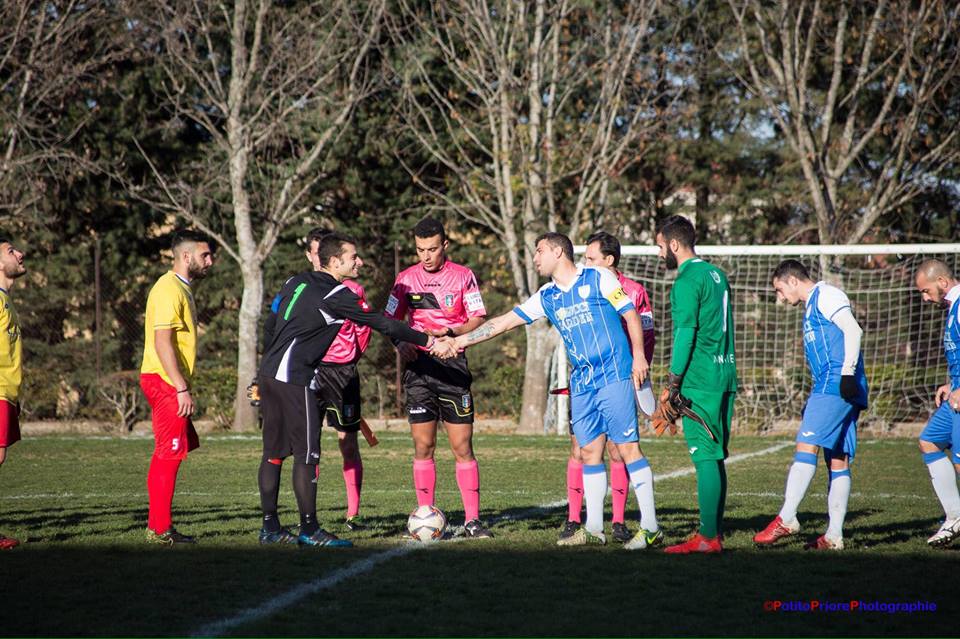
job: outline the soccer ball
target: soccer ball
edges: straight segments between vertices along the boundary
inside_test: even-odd
[[[422,505],[412,512],[408,519],[407,528],[410,535],[413,539],[423,542],[430,542],[439,540],[443,536],[447,523],[446,518],[442,511],[431,505]]]

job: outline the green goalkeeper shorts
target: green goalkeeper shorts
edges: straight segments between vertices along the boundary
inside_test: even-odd
[[[728,446],[736,392],[715,393],[699,391],[684,392],[684,396],[692,401],[692,409],[703,419],[716,441],[711,438],[701,424],[687,416],[682,417],[683,431],[691,457],[694,462],[725,459],[728,455]]]

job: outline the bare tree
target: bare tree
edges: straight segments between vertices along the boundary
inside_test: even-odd
[[[139,149],[153,169],[153,181],[131,189],[157,206],[186,218],[215,238],[237,265],[244,284],[239,315],[235,429],[253,427],[254,417],[244,392],[256,370],[258,325],[264,298],[262,267],[284,229],[308,213],[311,192],[323,177],[322,164],[335,140],[346,130],[356,105],[370,92],[369,55],[378,39],[385,1],[325,0],[280,4],[269,0],[236,0],[226,3],[203,0],[160,0],[128,3],[128,14],[145,48],[156,50],[165,78],[160,90],[176,120],[199,129],[209,138],[210,153],[203,163],[174,173],[164,171],[151,159],[149,149]]]
[[[810,195],[821,243],[860,242],[883,214],[894,212],[918,196],[940,172],[960,161],[960,123],[954,103],[960,71],[960,4],[943,0],[921,0],[917,2],[824,3],[819,0],[785,1],[771,4],[757,0],[728,0],[736,20],[745,72],[740,78],[747,88],[763,100],[767,110],[801,168]]]
[[[578,240],[603,211],[611,182],[642,157],[640,145],[664,120],[673,103],[650,58],[649,38],[659,1],[642,0],[621,5],[598,3],[595,7],[574,2],[461,0],[423,5],[400,0],[401,12],[390,22],[391,34],[401,55],[395,72],[403,93],[400,113],[405,135],[413,139],[425,163],[415,166],[401,151],[397,154],[420,186],[431,196],[436,208],[453,212],[488,229],[503,243],[518,296],[524,299],[538,289],[538,279],[533,260],[535,236],[546,230],[562,230]],[[530,432],[542,431],[550,358],[556,337],[545,323],[528,326],[521,429]]]
[[[89,89],[99,81],[98,74],[121,54],[121,39],[113,37],[113,30],[117,28],[117,16],[101,3],[82,2],[78,0],[6,0],[0,4],[0,118],[3,139],[0,148],[0,212],[17,215],[36,206],[43,192],[45,178],[58,177],[65,167],[87,159],[71,149],[71,143],[80,131],[96,116],[97,104],[89,96]],[[67,115],[71,109],[80,116]]]

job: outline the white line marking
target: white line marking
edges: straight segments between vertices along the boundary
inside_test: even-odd
[[[194,637],[207,636],[219,636],[241,625],[263,619],[299,602],[303,599],[322,590],[336,585],[343,581],[360,575],[393,558],[405,555],[416,550],[436,547],[438,544],[408,544],[390,550],[375,554],[321,578],[302,584],[255,607],[246,609],[235,615],[204,625],[189,635]],[[491,525],[505,521],[515,521],[565,506],[567,502],[563,500],[545,504],[521,511],[515,514],[491,518],[487,524]],[[782,442],[758,451],[731,456],[726,460],[727,464],[734,463],[747,459],[776,452],[794,444],[791,442]],[[695,468],[691,466],[666,473],[656,477],[656,481],[686,476],[696,473]]]

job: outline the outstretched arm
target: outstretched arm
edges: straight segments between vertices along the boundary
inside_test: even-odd
[[[464,349],[471,345],[486,341],[503,333],[525,324],[527,322],[514,311],[512,310],[504,314],[493,318],[487,321],[472,331],[458,336],[454,340],[457,348]]]

